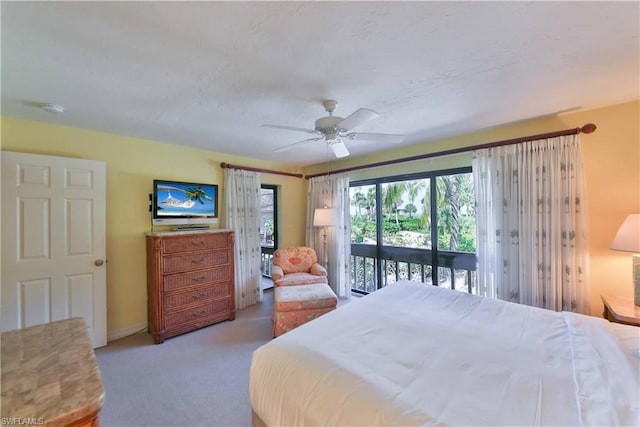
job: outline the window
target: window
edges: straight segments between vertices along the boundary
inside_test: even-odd
[[[473,184],[470,167],[452,170],[352,182],[350,186],[351,208],[351,235],[352,249],[351,276],[352,288],[355,292],[368,293],[399,280],[408,279],[469,292],[475,292],[475,223]]]
[[[437,198],[438,249],[456,252],[476,253],[476,237],[474,189],[471,173],[460,173],[456,174],[436,176]]]
[[[351,243],[371,244],[375,245],[377,241],[376,210],[376,185],[365,185],[363,186],[350,186],[351,210]]]
[[[381,191],[383,226],[383,245],[399,247],[408,247],[429,249],[433,248],[430,236],[430,201],[429,197],[430,191],[430,179],[415,179],[413,180],[405,180],[382,183],[380,187]]]

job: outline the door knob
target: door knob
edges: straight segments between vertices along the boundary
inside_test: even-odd
[[[104,264],[104,261],[102,259],[98,259],[93,263],[97,266],[100,266]]]

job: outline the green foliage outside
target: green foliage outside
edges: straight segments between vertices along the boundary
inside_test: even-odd
[[[475,217],[468,216],[464,216],[459,219],[460,225],[458,232],[458,241],[457,252],[476,253],[476,230]],[[449,250],[449,244],[451,240],[451,231],[445,227],[441,227],[439,230],[438,241],[438,247],[442,250]]]
[[[268,235],[273,235],[274,229],[274,223],[273,219],[267,219],[264,224],[265,229],[265,233]]]
[[[382,185],[382,222],[383,244],[392,246],[407,247],[431,248],[430,188],[432,183],[427,179],[386,183]],[[475,253],[476,247],[473,185],[470,173],[437,177],[435,187],[437,192],[438,246],[440,250]],[[351,197],[352,211],[351,224],[352,242],[357,243],[376,244],[375,199],[375,186],[366,186],[352,188]]]

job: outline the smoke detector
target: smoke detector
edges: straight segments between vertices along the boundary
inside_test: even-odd
[[[46,111],[55,114],[59,114],[64,112],[64,107],[60,105],[48,103],[46,103],[41,105],[41,108]]]

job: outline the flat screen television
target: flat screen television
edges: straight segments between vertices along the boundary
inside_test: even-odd
[[[218,186],[213,184],[162,180],[154,180],[152,197],[153,225],[201,225],[217,223],[218,219]]]

